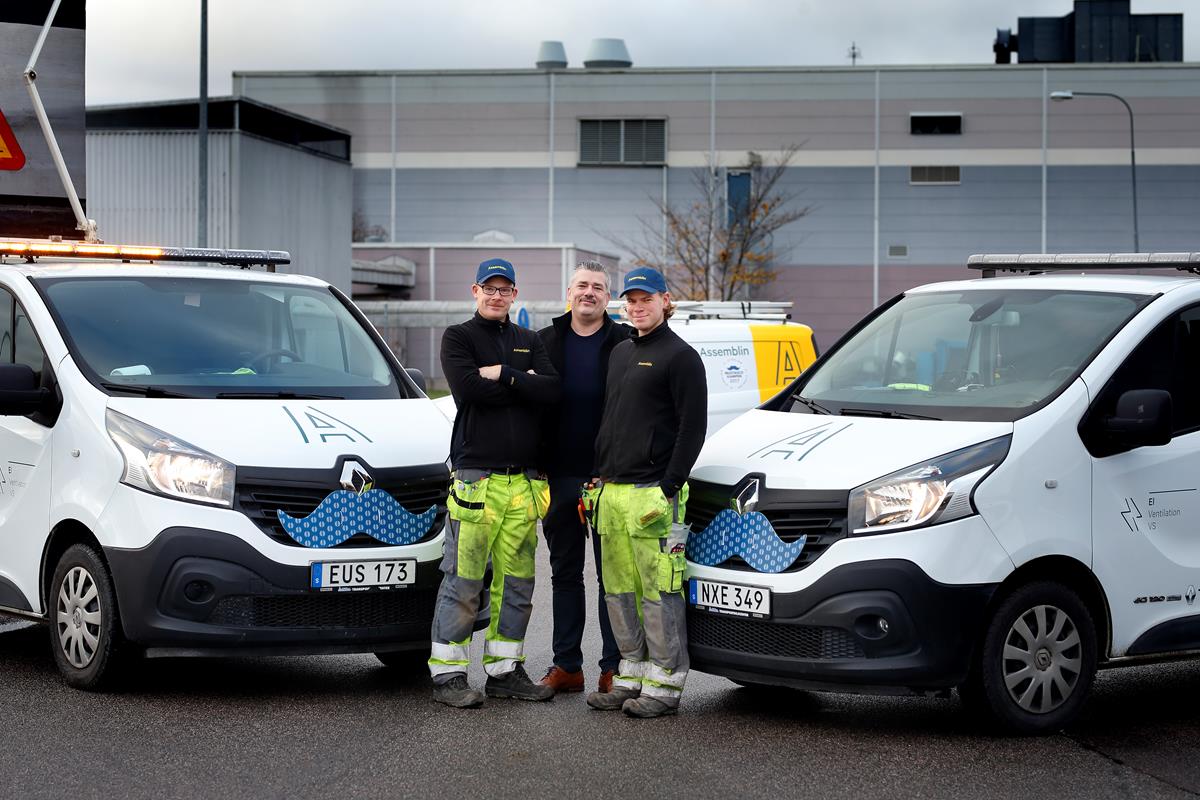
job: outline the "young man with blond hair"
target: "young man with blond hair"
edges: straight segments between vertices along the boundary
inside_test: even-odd
[[[603,578],[610,621],[622,657],[610,691],[589,694],[587,704],[602,711],[620,709],[632,717],[657,717],[676,713],[689,667],[683,585],[687,528],[683,521],[688,492],[686,480],[701,450],[707,427],[707,389],[704,367],[699,354],[670,329],[667,322],[674,308],[663,275],[652,268],[637,268],[626,275],[622,292],[628,316],[638,335],[614,347],[609,366],[604,413],[596,442],[597,482],[584,494],[600,534]]]

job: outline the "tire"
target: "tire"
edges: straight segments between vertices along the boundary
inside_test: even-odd
[[[75,544],[68,548],[59,560],[52,577],[47,605],[51,648],[55,662],[65,681],[75,688],[93,691],[103,688],[112,681],[126,645],[121,628],[115,593],[108,569],[96,550],[86,544]]]
[[[967,708],[984,714],[992,723],[1008,733],[1039,734],[1060,730],[1078,714],[1092,686],[1096,668],[1096,631],[1091,614],[1075,592],[1056,582],[1042,581],[1017,588],[999,604],[986,627],[983,639],[967,682],[959,688],[960,697]]]
[[[428,667],[429,652],[427,648],[426,649],[410,650],[376,652],[375,656],[384,666],[394,670],[409,673],[415,673]]]

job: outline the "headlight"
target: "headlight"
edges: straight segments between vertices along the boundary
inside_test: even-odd
[[[972,498],[974,487],[1007,456],[1011,436],[1003,436],[914,465],[853,489],[849,499],[849,526],[852,534],[857,535],[893,532],[954,520],[977,513]]]
[[[227,462],[109,408],[106,413],[106,430],[124,457],[125,466],[122,482],[140,489],[174,498],[227,507],[232,507],[236,469]]]

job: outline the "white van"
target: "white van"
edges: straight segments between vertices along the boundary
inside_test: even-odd
[[[345,295],[318,279],[212,266],[159,266],[146,261],[215,261],[241,266],[287,263],[288,254],[276,251],[206,251],[0,239],[0,612],[48,623],[55,661],[70,685],[97,688],[124,656],[376,652],[385,663],[410,663],[425,659],[442,554],[450,426]]]
[[[984,270],[984,279],[919,286],[876,309],[778,397],[729,424],[708,441],[691,476],[689,563],[689,642],[693,668],[754,685],[941,694],[957,687],[962,699],[1013,731],[1060,729],[1080,710],[1097,669],[1200,653],[1200,341],[1200,279],[1177,275],[1095,274],[1150,266],[1200,272],[1200,253],[1059,256],[973,256],[969,266]],[[996,271],[1045,273],[996,278]]]

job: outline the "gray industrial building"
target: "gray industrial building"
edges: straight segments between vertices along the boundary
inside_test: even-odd
[[[351,202],[353,177],[350,162],[350,136],[347,131],[245,98],[219,98],[209,101],[208,216],[207,243],[209,247],[279,249],[290,251],[293,263],[279,270],[317,276],[348,292],[351,288]],[[191,246],[197,242],[198,106],[195,100],[88,108],[87,115],[86,160],[89,191],[87,212],[99,225],[99,233],[106,241]]]
[[[234,73],[234,91],[352,132],[353,204],[359,227],[374,239],[372,257],[414,242],[463,242],[486,230],[506,231],[519,243],[571,242],[580,247],[611,252],[657,218],[656,198],[672,204],[692,202],[694,172],[716,163],[722,183],[746,169],[751,151],[769,160],[790,144],[800,146],[784,181],[810,213],[775,236],[777,280],[755,292],[762,299],[793,300],[796,318],[812,324],[826,345],[881,299],[924,281],[963,276],[966,257],[974,252],[1129,251],[1133,249],[1130,118],[1116,98],[1084,96],[1084,92],[1113,93],[1128,101],[1136,123],[1137,195],[1141,250],[1196,250],[1200,207],[1200,66],[1185,63],[1065,64],[1025,65],[676,69],[616,67],[447,71]],[[1075,91],[1072,102],[1050,102],[1052,91]],[[425,297],[419,268],[413,298]]]

